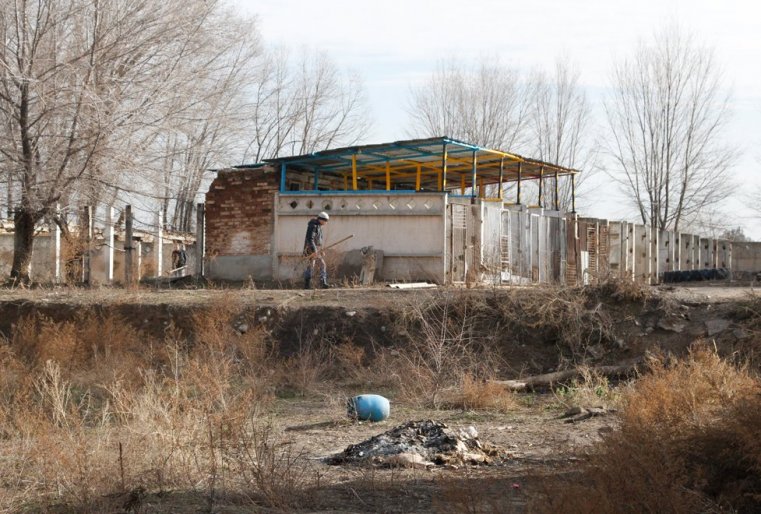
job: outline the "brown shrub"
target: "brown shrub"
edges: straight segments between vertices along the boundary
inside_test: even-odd
[[[472,303],[473,295],[454,291],[446,291],[424,299],[415,298],[403,309],[397,323],[397,332],[406,335],[407,340],[398,344],[395,348],[382,350],[376,358],[375,367],[378,376],[383,376],[398,389],[398,398],[411,403],[437,408],[445,405],[447,392],[462,389],[466,376],[475,381],[493,377],[500,363],[494,347],[489,345],[487,335],[483,332],[476,306]]]
[[[195,321],[198,332],[194,340],[184,331],[169,325],[164,341],[151,339],[133,329],[119,316],[84,314],[71,322],[57,323],[45,318],[26,318],[17,325],[10,342],[0,341],[0,436],[3,440],[3,476],[0,482],[0,511],[19,511],[25,504],[44,511],[54,504],[76,512],[103,512],[121,508],[103,504],[112,494],[139,491],[155,492],[173,488],[203,492],[212,504],[218,489],[240,491],[239,468],[244,463],[242,454],[231,460],[231,449],[245,450],[251,446],[251,431],[258,427],[257,415],[269,396],[263,381],[269,380],[268,355],[263,335],[255,330],[234,330],[236,305],[197,314]],[[265,500],[277,504],[274,492],[282,474],[274,476]],[[246,487],[247,494],[258,495],[253,484]],[[281,490],[295,489],[291,484]]]
[[[20,320],[15,327],[11,341],[11,345],[21,358],[30,366],[35,367],[43,364],[48,360],[54,360],[63,364],[67,367],[83,358],[83,353],[76,334],[76,325],[72,322],[57,323],[43,316],[28,316]]]
[[[609,408],[617,407],[621,399],[619,389],[611,386],[607,377],[591,368],[583,366],[580,369],[580,376],[573,379],[568,383],[554,388],[553,393],[559,405],[565,408],[576,407],[594,407],[599,406]]]
[[[610,434],[590,457],[580,476],[572,482],[559,481],[549,486],[548,494],[532,508],[539,512],[711,512],[727,507],[741,511],[757,511],[761,506],[761,481],[758,473],[761,460],[761,446],[757,441],[757,427],[761,425],[761,400],[759,384],[744,368],[739,368],[721,359],[713,350],[697,346],[685,360],[677,361],[654,359],[651,363],[651,372],[643,376],[625,396],[620,429]]]
[[[270,354],[263,332],[256,324],[251,314],[243,313],[240,304],[228,298],[221,298],[206,308],[196,310],[192,316],[191,331],[194,342],[190,353],[200,358],[211,359],[222,357],[231,359],[239,372],[248,374],[260,371],[268,366]],[[175,339],[189,339],[181,330],[174,334]]]
[[[504,386],[485,379],[475,377],[469,373],[465,373],[462,378],[459,388],[445,399],[445,405],[449,408],[456,408],[466,410],[481,410],[501,412],[508,412],[517,408],[519,404],[514,393],[507,390]]]
[[[757,370],[761,370],[761,295],[754,293],[750,293],[742,300],[733,305],[731,313],[736,322],[748,335],[737,343],[734,349],[742,358],[746,359],[751,367]]]
[[[528,290],[517,288],[496,294],[492,297],[482,297],[487,306],[476,307],[483,317],[490,321],[492,333],[509,335],[511,342],[534,343],[539,346],[550,344],[558,348],[573,361],[583,360],[589,346],[607,342],[616,339],[613,330],[614,323],[609,307],[599,300],[588,289],[556,286],[540,286]]]
[[[653,289],[649,286],[640,281],[636,281],[629,278],[622,278],[612,275],[603,278],[593,285],[585,286],[584,291],[586,296],[594,298],[606,298],[617,302],[638,303],[642,303],[654,297]]]

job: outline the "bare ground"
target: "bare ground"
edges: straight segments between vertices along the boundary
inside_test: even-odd
[[[519,396],[519,406],[508,413],[462,410],[425,410],[392,400],[391,419],[378,423],[355,423],[345,418],[345,395],[364,392],[330,388],[304,398],[278,398],[267,415],[273,426],[318,481],[303,498],[303,512],[522,512],[530,510],[530,501],[545,494],[544,477],[561,474],[573,475],[578,459],[618,423],[615,413],[568,424],[561,416],[569,404],[556,393],[526,393]],[[55,319],[66,319],[86,309],[120,309],[138,327],[160,333],[171,323],[182,324],[195,309],[217,302],[233,302],[251,310],[259,322],[288,337],[295,318],[311,329],[315,320],[334,324],[348,336],[375,342],[382,337],[394,307],[434,293],[426,291],[403,291],[381,288],[316,291],[243,289],[216,290],[130,290],[104,289],[65,289],[0,290],[0,332],[10,338],[17,320],[27,314],[41,312]],[[730,353],[748,337],[733,317],[734,305],[755,293],[749,288],[701,287],[660,287],[656,294],[664,300],[653,307],[613,309],[617,343],[605,346],[600,355],[589,355],[589,364],[633,362],[655,348],[680,353],[696,338],[712,338]],[[503,447],[506,456],[489,466],[463,466],[455,468],[409,469],[327,465],[322,459],[403,422],[415,419],[436,419],[454,427],[475,427],[481,439]],[[220,495],[214,498],[197,491],[131,492],[106,498],[99,504],[105,512],[238,512],[284,510],[265,506],[254,499]],[[554,370],[560,363],[553,345],[536,352],[516,347],[505,378]],[[69,513],[71,508],[61,504],[52,510]]]

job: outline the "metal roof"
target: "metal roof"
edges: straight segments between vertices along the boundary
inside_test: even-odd
[[[449,179],[446,190],[461,187],[457,177],[470,177],[475,166],[479,181],[485,184],[499,183],[501,174],[502,182],[510,182],[520,179],[527,180],[556,175],[560,176],[578,173],[577,170],[499,150],[485,148],[448,137],[435,137],[424,139],[405,140],[388,143],[356,146],[325,150],[303,155],[269,159],[264,162],[294,169],[346,176],[352,174],[354,168],[364,180],[381,179],[389,170],[396,177],[413,176],[419,166],[423,171],[423,182],[430,182],[432,190],[438,173],[444,168],[444,159],[446,154],[446,169]]]

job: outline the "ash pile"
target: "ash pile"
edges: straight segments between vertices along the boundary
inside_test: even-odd
[[[455,466],[467,464],[487,465],[504,456],[504,452],[497,446],[479,440],[477,432],[473,426],[456,430],[440,422],[432,420],[421,420],[408,422],[360,443],[348,446],[344,451],[326,459],[327,463],[336,465],[366,463],[383,466],[394,466],[420,468],[427,468],[435,466]]]

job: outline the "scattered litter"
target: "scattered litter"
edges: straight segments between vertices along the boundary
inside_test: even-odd
[[[327,458],[326,462],[333,465],[344,464],[367,463],[383,466],[421,467],[446,466],[453,466],[465,464],[475,464],[484,465],[493,463],[496,458],[504,457],[504,451],[495,445],[480,441],[477,437],[477,432],[474,427],[456,430],[439,421],[431,420],[421,420],[408,422],[360,443],[348,446],[343,452]]]
[[[437,286],[436,284],[432,284],[425,282],[418,282],[414,283],[401,283],[389,284],[389,287],[397,289],[410,289],[431,288],[436,288]]]
[[[348,311],[345,313],[348,317],[352,317],[356,315],[356,311]]]

